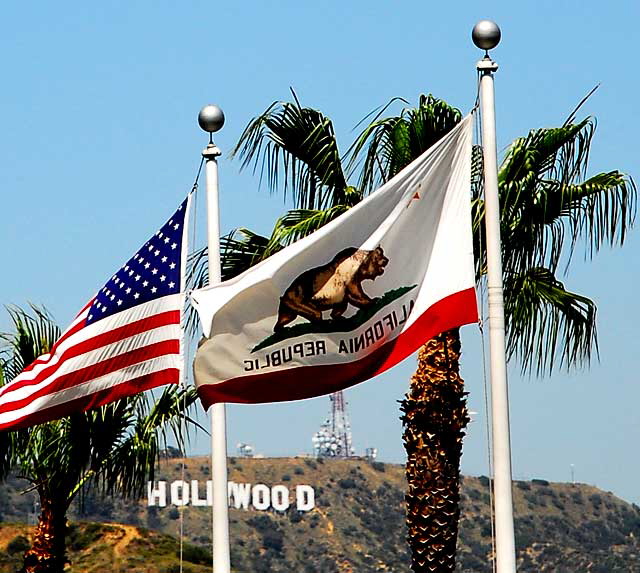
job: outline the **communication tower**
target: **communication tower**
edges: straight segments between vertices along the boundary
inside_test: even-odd
[[[352,435],[343,392],[339,391],[330,395],[331,408],[330,413],[330,418],[325,421],[321,426],[318,432],[313,435],[312,440],[316,457],[350,458],[354,456],[355,454],[352,444]]]

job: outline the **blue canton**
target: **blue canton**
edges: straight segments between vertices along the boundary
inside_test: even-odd
[[[176,294],[181,291],[181,269],[182,243],[187,199],[185,200],[165,225],[120,269],[111,278],[95,297],[85,322],[89,324],[122,311],[167,295]]]

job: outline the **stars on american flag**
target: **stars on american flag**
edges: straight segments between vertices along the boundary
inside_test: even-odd
[[[186,200],[166,224],[115,274],[111,278],[95,297],[87,318],[87,324],[143,303],[180,292],[181,283],[180,276],[185,208]]]

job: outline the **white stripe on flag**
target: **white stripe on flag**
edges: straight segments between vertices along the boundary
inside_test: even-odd
[[[181,310],[184,298],[184,294],[168,295],[160,299],[148,302],[117,314],[85,327],[62,342],[56,349],[54,355],[42,355],[38,360],[45,357],[50,357],[47,362],[39,363],[31,370],[24,371],[11,382],[35,379],[45,369],[57,364],[60,360],[62,354],[71,348],[105,333],[142,319],[165,312]],[[0,396],[8,389],[8,385],[0,389]],[[65,333],[69,331],[78,322],[76,321]],[[175,332],[173,338],[179,337]],[[61,338],[65,337],[63,332]]]
[[[130,366],[98,378],[93,379],[76,386],[37,398],[21,409],[15,410],[0,414],[0,425],[23,417],[38,411],[43,405],[49,408],[63,404],[72,400],[90,395],[105,389],[112,388],[127,382],[133,377],[139,377],[172,368],[179,368],[180,357],[176,355],[168,355],[151,359]]]
[[[73,373],[89,365],[100,363],[104,360],[113,358],[142,347],[159,342],[174,340],[180,336],[181,330],[180,325],[159,326],[152,330],[143,332],[114,343],[66,360],[54,372],[39,383],[24,386],[9,393],[6,397],[6,403],[16,402],[25,398],[43,388],[55,383],[61,376]],[[112,375],[116,372],[107,375]]]

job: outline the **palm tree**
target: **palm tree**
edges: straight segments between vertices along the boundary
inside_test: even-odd
[[[569,368],[588,363],[593,351],[597,349],[594,302],[565,288],[557,276],[560,267],[568,268],[575,247],[582,244],[592,256],[602,244],[621,245],[634,220],[636,191],[633,181],[618,170],[586,177],[588,155],[595,127],[591,118],[575,123],[575,111],[560,128],[534,130],[512,143],[500,167],[499,178],[508,355],[519,359],[524,371],[549,372],[558,364]],[[294,102],[276,102],[247,126],[234,151],[246,166],[260,167],[271,189],[291,193],[296,207],[277,222],[270,238],[261,237],[243,228],[223,239],[223,270],[230,278],[294,240],[322,226],[400,170],[448,132],[462,119],[459,111],[433,96],[421,96],[417,108],[405,108],[400,115],[381,119],[385,105],[344,156],[340,156],[331,121],[316,110],[302,107],[294,92]],[[459,467],[463,438],[468,419],[463,381],[459,375],[460,337],[457,329],[439,334],[418,352],[418,367],[402,405],[407,467],[407,521],[413,571],[454,571],[459,511]],[[477,278],[480,282],[486,271],[480,149],[474,149],[472,201]],[[357,187],[348,185],[343,162],[351,173],[362,167]]]
[[[194,423],[186,415],[186,410],[196,399],[195,390],[169,386],[157,400],[150,400],[146,393],[120,400],[88,412],[77,413],[65,418],[18,431],[0,433],[0,478],[4,479],[10,470],[17,469],[19,476],[27,480],[39,495],[41,512],[31,548],[25,553],[23,571],[27,573],[62,573],[66,562],[65,535],[67,527],[66,513],[71,503],[84,488],[95,486],[104,494],[118,493],[126,497],[139,497],[143,495],[148,480],[153,480],[155,465],[170,432],[180,448],[184,444],[181,422]],[[38,356],[49,351],[61,332],[46,311],[32,306],[31,313],[15,308],[9,310],[14,327],[13,332],[0,335],[3,345],[0,354],[0,385],[9,382]]]
[[[602,244],[621,245],[634,220],[636,191],[634,181],[617,170],[586,177],[589,152],[595,127],[590,117],[575,123],[575,111],[560,128],[537,129],[511,143],[499,170],[503,270],[508,357],[517,356],[524,372],[550,373],[556,364],[570,368],[589,363],[592,351],[597,349],[595,304],[587,297],[568,291],[556,276],[561,265],[567,270],[575,248],[580,242],[591,257]],[[468,419],[463,382],[459,373],[460,339],[457,329],[443,333],[428,342],[418,353],[418,366],[402,404],[405,446],[407,453],[407,519],[414,571],[454,571],[459,513],[459,466],[464,432]],[[417,109],[404,110],[401,115],[373,122],[363,133],[355,147],[356,152],[368,145],[361,184],[366,190],[391,177],[425,149],[423,132],[439,124],[437,108],[423,96]],[[486,273],[486,243],[484,239],[484,205],[481,196],[481,151],[476,148],[473,177],[472,200],[477,278],[479,282]]]

